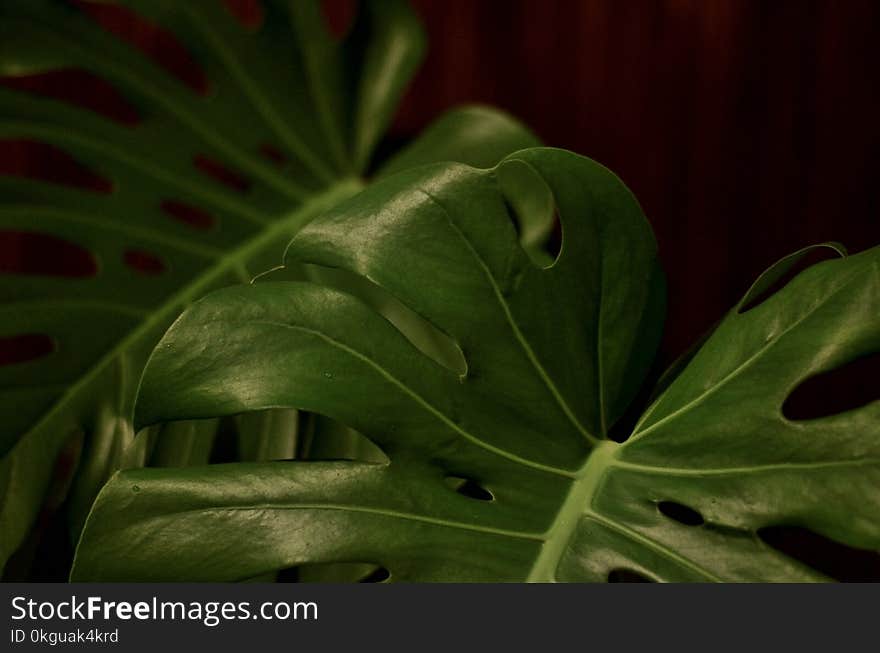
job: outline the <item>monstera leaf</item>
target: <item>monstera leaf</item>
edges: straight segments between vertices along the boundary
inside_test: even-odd
[[[663,293],[652,234],[633,197],[611,173],[587,159],[560,150],[532,149],[512,154],[491,170],[439,164],[403,172],[366,190],[312,222],[291,241],[286,261],[340,269],[369,281],[446,335],[459,352],[458,362],[429,354],[362,301],[325,283],[289,282],[223,289],[190,306],[159,343],[145,371],[135,415],[139,424],[240,413],[272,406],[293,406],[329,416],[363,433],[388,456],[384,461],[277,462],[122,472],[104,486],[80,542],[73,572],[74,580],[236,580],[291,566],[328,562],[373,563],[398,581],[602,581],[621,569],[664,581],[807,581],[826,577],[763,543],[759,528],[794,523],[856,548],[880,547],[880,402],[814,421],[791,422],[780,411],[786,398],[801,381],[880,347],[880,248],[812,266],[767,300],[747,308],[797,257],[773,267],[720,323],[649,408],[622,445],[606,438],[644,378],[662,326]],[[527,256],[517,239],[511,198],[528,175],[550,192],[564,228],[558,259],[545,266]]]
[[[0,290],[3,300],[0,337],[7,348],[29,345],[43,357],[22,355],[0,369],[0,489],[0,564],[23,541],[45,496],[56,457],[68,441],[85,445],[70,500],[74,524],[84,517],[98,488],[113,470],[145,463],[147,437],[135,440],[130,418],[134,390],[146,357],[180,309],[209,290],[242,282],[276,264],[283,246],[310,218],[357,192],[396,103],[424,48],[421,28],[405,4],[394,0],[367,1],[345,40],[337,41],[328,33],[316,1],[265,1],[263,20],[243,26],[221,1],[134,0],[124,3],[144,20],[160,25],[184,44],[205,74],[204,88],[185,84],[137,48],[99,27],[91,15],[103,20],[121,8],[46,0],[7,0],[0,6],[0,70],[7,79],[76,68],[108,81],[138,110],[137,124],[122,124],[65,101],[8,87],[0,89],[0,139],[33,141],[62,150],[99,180],[91,190],[30,179],[0,178],[0,237],[75,250],[85,262],[74,276],[56,276],[58,266],[0,266]],[[468,108],[451,112],[387,164],[388,170],[449,158],[487,167],[514,150],[536,144],[534,137],[516,122],[488,109]],[[155,458],[161,465],[205,462],[212,428],[210,424],[167,426]],[[244,458],[259,459],[270,450],[253,443]],[[283,413],[272,426],[258,425],[265,433],[286,428]]]

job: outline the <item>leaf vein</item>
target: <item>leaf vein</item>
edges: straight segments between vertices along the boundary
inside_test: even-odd
[[[781,332],[718,382],[682,406],[641,431],[636,430],[646,421],[644,417],[640,422],[629,439],[624,443],[624,447],[641,438],[665,424],[669,423],[717,392],[758,361],[765,353],[771,349],[789,333],[795,329],[808,319],[849,285],[854,280],[858,278],[859,274],[852,274],[841,283],[841,284],[809,310]],[[654,405],[646,411],[646,415],[651,414],[662,399],[662,395]]]
[[[499,456],[526,466],[570,478],[574,477],[575,473],[529,460],[507,451],[494,446],[462,428],[436,407],[374,360],[349,346],[317,330],[305,326],[274,321],[262,320],[253,323],[289,329],[305,333],[320,338],[332,346],[341,350],[366,364],[399,389],[425,410],[464,439],[481,448]]]
[[[482,270],[489,283],[495,297],[500,306],[517,342],[524,352],[527,358],[567,418],[583,437],[591,444],[596,444],[599,440],[589,432],[576,416],[538,358],[530,344],[520,329],[513,316],[510,308],[501,291],[497,281],[488,265],[469,239],[455,222],[450,213],[441,202],[425,189],[417,189],[442,211],[450,227],[463,242]]]

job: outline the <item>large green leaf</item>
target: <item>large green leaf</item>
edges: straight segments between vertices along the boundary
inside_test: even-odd
[[[0,178],[0,235],[24,232],[57,237],[87,250],[96,262],[97,273],[77,278],[17,273],[0,275],[0,338],[39,333],[53,338],[55,352],[36,360],[0,368],[0,488],[0,566],[25,537],[44,497],[55,458],[70,435],[86,431],[85,451],[70,501],[74,533],[106,476],[122,466],[205,462],[212,435],[210,425],[180,426],[156,434],[158,451],[150,452],[150,438],[136,439],[129,419],[135,386],[148,353],[183,306],[209,290],[244,281],[276,264],[284,243],[313,216],[359,190],[372,153],[423,50],[423,33],[405,2],[367,1],[347,38],[337,43],[326,31],[317,1],[265,2],[265,19],[258,28],[244,28],[219,1],[134,0],[124,3],[177,36],[204,71],[211,90],[198,95],[133,46],[102,29],[73,3],[45,0],[7,0],[0,7],[0,73],[15,76],[72,68],[84,69],[111,82],[136,107],[142,119],[136,126],[120,124],[69,103],[9,89],[0,89],[0,138],[36,141],[58,147],[113,185],[110,192],[102,193],[35,180]],[[476,107],[452,111],[389,163],[388,169],[450,158],[487,166],[513,150],[536,144],[534,137],[515,121],[490,110]],[[248,188],[230,189],[202,172],[193,162],[207,160],[239,174]],[[212,218],[214,228],[200,229],[171,217],[174,212]],[[153,265],[146,274],[124,261],[146,255]],[[254,443],[244,459],[258,459],[269,451]],[[275,164],[260,153],[266,144],[274,151]]]
[[[104,486],[79,544],[72,577],[77,580],[234,580],[300,564],[332,562],[378,563],[400,581],[462,580],[601,581],[622,568],[664,581],[823,581],[823,575],[765,545],[756,532],[767,525],[797,524],[853,547],[880,548],[880,401],[826,418],[794,423],[782,415],[780,406],[802,380],[880,348],[880,248],[812,266],[768,299],[747,311],[743,302],[726,316],[646,412],[623,445],[604,438],[642,380],[661,327],[661,296],[652,235],[633,198],[613,175],[589,160],[559,150],[535,149],[515,153],[490,170],[443,164],[404,172],[374,186],[315,220],[292,240],[286,260],[341,268],[371,280],[457,342],[467,366],[463,373],[419,351],[404,334],[358,299],[320,283],[286,282],[221,290],[192,305],[162,339],[146,368],[137,406],[138,423],[229,414],[272,406],[295,406],[331,416],[369,436],[390,460],[217,465],[183,470],[140,470],[121,473]],[[551,189],[564,229],[562,252],[551,267],[535,266],[517,242],[504,191],[507,166],[525,166]],[[763,276],[746,298],[750,301],[795,259],[788,259]]]

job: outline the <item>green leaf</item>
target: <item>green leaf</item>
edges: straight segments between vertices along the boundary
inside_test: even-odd
[[[660,331],[662,296],[652,235],[633,198],[613,175],[589,160],[559,150],[535,149],[515,153],[490,170],[444,165],[405,171],[362,192],[311,223],[288,246],[287,261],[335,267],[366,277],[444,332],[460,347],[467,365],[464,375],[425,353],[365,302],[319,282],[281,282],[220,290],[192,305],[166,334],[147,365],[137,405],[138,424],[229,414],[272,406],[293,406],[331,416],[368,436],[387,453],[388,462],[335,461],[219,465],[181,470],[140,470],[120,473],[103,488],[80,542],[72,576],[75,580],[238,580],[290,566],[329,563],[370,563],[386,568],[394,581],[602,581],[624,569],[663,581],[826,581],[824,575],[764,545],[757,532],[768,525],[797,524],[852,547],[880,549],[880,402],[811,421],[790,421],[780,412],[785,399],[805,379],[880,349],[880,248],[811,266],[762,303],[743,311],[745,300],[725,316],[643,415],[629,438],[622,445],[603,438],[642,380]],[[528,166],[550,187],[564,229],[562,250],[555,264],[544,269],[531,262],[516,238],[500,172],[508,165]],[[793,263],[790,257],[771,269],[747,295],[749,301]],[[676,518],[669,505],[688,512]]]
[[[74,538],[100,486],[115,470],[129,466],[206,462],[212,436],[206,426],[181,426],[177,435],[155,433],[141,443],[130,422],[135,387],[148,353],[183,307],[209,290],[243,282],[277,263],[284,243],[316,215],[358,191],[374,149],[424,48],[423,32],[405,2],[366,1],[349,37],[338,43],[326,31],[317,2],[265,2],[265,21],[255,29],[244,28],[220,3],[132,0],[124,4],[173,33],[190,52],[209,80],[208,93],[197,94],[135,48],[105,31],[73,4],[43,0],[11,0],[0,6],[0,74],[16,76],[70,68],[82,68],[112,83],[139,111],[141,123],[127,126],[60,101],[5,88],[0,89],[0,138],[36,141],[58,147],[113,185],[111,192],[101,193],[29,179],[0,178],[0,237],[20,232],[57,237],[86,250],[96,263],[96,274],[75,278],[17,273],[0,274],[0,338],[39,333],[51,337],[55,351],[42,358],[0,368],[0,486],[0,566],[25,538],[49,486],[53,462],[70,432],[86,431],[84,454],[68,505]],[[428,131],[445,137],[445,148],[420,138],[401,154],[407,165],[449,158],[478,163],[536,143],[533,135],[507,116],[481,109],[453,111]],[[238,190],[222,185],[193,165],[201,156],[233,172],[247,182]],[[269,444],[250,443],[241,452],[247,460],[276,455]],[[173,219],[169,207],[201,215],[200,226]],[[154,262],[147,275],[125,263],[132,253]],[[281,156],[274,164],[260,152],[268,144]]]
[[[287,262],[339,268],[369,280],[453,340],[467,364],[463,369],[426,352],[371,306],[349,294],[316,282],[270,282],[230,289],[196,302],[178,321],[154,353],[143,381],[137,412],[138,424],[232,414],[285,405],[324,414],[366,435],[384,450],[391,463],[319,462],[191,468],[171,477],[120,475],[102,491],[79,549],[74,578],[149,577],[241,579],[301,563],[370,562],[388,568],[397,579],[522,578],[580,470],[637,390],[654,353],[662,321],[662,292],[652,234],[634,198],[610,172],[588,160],[560,150],[523,150],[489,170],[445,164],[408,170],[378,183],[309,224],[288,247]],[[538,267],[521,247],[502,179],[510,166],[529,169],[551,192],[564,229],[563,251],[551,267]],[[266,530],[265,546],[244,536],[223,561],[200,569],[170,532],[192,517],[185,532],[211,540],[195,523],[208,524],[214,505],[221,520],[205,527],[230,529],[224,539],[228,546],[237,528],[260,519]],[[477,482],[496,498],[485,503],[456,492],[447,477]],[[116,569],[108,546],[129,546],[138,552]],[[160,569],[154,564],[159,551],[170,564]],[[201,492],[209,487],[213,496],[200,504]]]

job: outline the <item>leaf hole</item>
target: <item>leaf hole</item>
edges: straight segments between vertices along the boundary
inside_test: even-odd
[[[840,253],[836,248],[829,245],[819,245],[800,250],[780,260],[760,276],[749,290],[737,309],[737,313],[742,314],[751,310],[764,303],[783,288],[803,271],[822,261],[839,257]]]
[[[52,145],[25,139],[0,139],[0,175],[32,179],[68,186],[99,193],[112,193],[113,183],[84,165],[62,150]]]
[[[2,582],[25,582],[29,583],[58,582],[68,578],[73,557],[73,546],[70,535],[70,525],[62,510],[44,503],[26,540],[8,559],[2,573]]]
[[[315,563],[305,564],[279,570],[276,576],[276,582],[283,583],[379,583],[387,581],[391,576],[390,572],[385,568],[374,563],[356,562],[336,562],[332,563]]]
[[[380,583],[388,581],[391,577],[391,574],[389,570],[383,567],[377,567],[375,570],[357,582],[364,583]]]
[[[224,6],[235,19],[248,31],[257,31],[262,27],[265,17],[265,12],[263,4],[260,0],[223,0]]]
[[[803,527],[787,525],[760,528],[757,533],[761,540],[770,547],[840,582],[880,582],[880,552],[851,547],[833,540]]]
[[[308,264],[304,267],[309,278],[325,286],[356,297],[387,319],[413,346],[435,362],[463,378],[467,375],[468,367],[463,351],[455,340],[402,302],[389,292],[366,278],[343,269],[326,267]]]
[[[239,455],[238,440],[238,427],[234,416],[224,416],[219,419],[216,433],[209,457],[209,464],[213,465],[216,464],[237,463],[241,462]]]
[[[445,483],[449,488],[462,495],[469,498],[480,501],[494,501],[494,495],[476,481],[472,479],[458,476],[451,475],[444,478]]]
[[[77,68],[63,68],[34,74],[7,76],[0,78],[0,85],[18,91],[65,102],[93,112],[120,124],[128,126],[135,126],[143,120],[138,112],[111,83],[89,71]]]
[[[782,408],[783,415],[789,420],[796,421],[816,419],[860,408],[880,398],[880,351],[856,359],[835,369],[812,376],[801,382],[784,401]]]
[[[676,502],[663,500],[657,503],[657,508],[660,513],[669,518],[684,525],[691,526],[699,526],[705,523],[701,514],[697,511],[685,505]]]
[[[251,182],[245,176],[221,163],[204,155],[200,154],[194,157],[193,162],[194,166],[201,172],[215,181],[232,190],[242,193],[247,192],[251,187]]]
[[[556,264],[562,252],[563,244],[563,227],[561,219],[559,217],[558,213],[554,208],[554,213],[552,221],[552,229],[542,250],[547,253],[552,259],[551,267]]]
[[[259,410],[242,413],[234,416],[238,440],[239,460],[257,462],[291,460],[296,459],[297,449],[297,440],[300,433],[299,427],[302,415],[294,409],[283,408]]]
[[[645,575],[633,570],[625,568],[617,568],[612,570],[608,573],[607,580],[608,583],[653,583],[654,581]]]
[[[260,146],[259,151],[262,157],[278,167],[284,167],[289,161],[287,155],[277,147],[267,143]]]
[[[352,460],[382,464],[388,464],[390,460],[383,450],[373,441],[358,431],[335,419],[316,413],[306,413],[301,428],[302,434],[299,440],[296,458],[301,461]]]
[[[0,367],[34,361],[49,355],[55,351],[55,341],[45,334],[21,334],[14,336],[0,337]]]
[[[162,211],[175,220],[179,222],[195,229],[206,231],[211,229],[215,226],[216,222],[212,215],[201,209],[181,202],[170,200],[164,200],[160,206]]]
[[[376,173],[381,170],[382,166],[413,141],[415,135],[411,133],[396,133],[393,128],[382,137],[376,145],[373,152],[369,166],[364,176],[365,181],[371,181]]]
[[[138,273],[144,275],[153,276],[161,274],[166,271],[167,267],[159,257],[149,252],[137,249],[126,249],[123,255],[123,260],[126,266]]]
[[[72,4],[80,9],[105,30],[136,48],[157,65],[198,95],[207,96],[211,90],[211,85],[203,70],[175,35],[138,14],[131,9],[122,5],[90,0],[71,0]]]
[[[0,274],[11,274],[29,276],[50,276],[74,278],[86,278],[96,276],[98,269],[96,261],[92,254],[85,248],[53,235],[43,233],[0,230]]]
[[[280,583],[296,583],[300,582],[299,575],[300,566],[294,566],[292,567],[284,568],[277,571],[275,579],[275,582]]]
[[[522,161],[512,160],[504,163],[498,167],[496,173],[498,182],[505,199],[507,209],[521,245],[536,266],[540,268],[551,268],[559,258],[562,246],[562,226],[558,215],[554,196],[550,188],[537,171],[530,165]]]
[[[350,31],[355,21],[358,11],[358,2],[355,0],[322,0],[321,7],[328,33],[335,41],[341,41]]]

